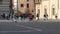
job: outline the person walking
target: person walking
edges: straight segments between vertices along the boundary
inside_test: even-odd
[[[37,17],[39,21],[39,14],[37,14]]]
[[[3,17],[5,20],[5,13],[3,13]]]
[[[16,15],[16,23],[18,20],[18,15]]]
[[[56,20],[57,18],[57,13],[55,16]]]
[[[31,22],[32,19],[32,15],[30,13],[29,18]]]
[[[44,20],[47,20],[48,18],[48,14],[44,14]]]
[[[6,14],[5,13],[5,18],[8,19],[8,15]]]

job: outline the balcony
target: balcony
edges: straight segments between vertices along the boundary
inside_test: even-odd
[[[41,2],[41,0],[34,0],[35,5],[36,4],[40,4]]]

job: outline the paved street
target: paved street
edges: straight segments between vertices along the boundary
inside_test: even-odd
[[[60,22],[0,22],[0,34],[60,34]]]

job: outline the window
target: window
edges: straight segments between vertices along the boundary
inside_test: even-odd
[[[45,14],[47,14],[47,9],[43,9],[45,10]]]
[[[2,0],[0,0],[0,4],[2,4]]]
[[[45,9],[44,17],[47,18],[48,18],[47,9],[45,7],[44,11]]]
[[[29,8],[29,4],[27,4],[27,8]]]
[[[40,10],[38,8],[38,14],[40,14]]]
[[[28,1],[30,0],[26,0]]]
[[[41,0],[38,0],[39,3]]]
[[[37,2],[37,0],[33,0],[36,2]]]
[[[55,8],[52,8],[52,12],[54,16],[55,14]]]
[[[23,3],[22,5],[21,3],[21,7],[24,7]]]
[[[32,11],[33,13],[33,10]]]
[[[38,1],[39,3],[39,0]]]

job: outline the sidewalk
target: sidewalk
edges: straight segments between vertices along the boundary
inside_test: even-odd
[[[11,20],[0,20],[0,22],[14,22]]]
[[[36,21],[39,22],[60,22],[60,19],[51,19],[45,20],[41,19],[39,20],[35,20],[35,19],[31,21],[28,20],[30,19],[25,19],[27,20],[17,20],[17,22],[32,22]],[[0,20],[0,22],[16,22],[13,20]]]
[[[32,21],[28,21],[30,20],[28,19],[24,20],[21,21],[20,19],[18,22],[35,22],[33,21],[42,22],[60,22],[60,19],[50,19],[46,20],[42,19],[38,20],[33,19]]]
[[[47,20],[37,20],[40,22],[60,22],[60,19],[49,19]]]

